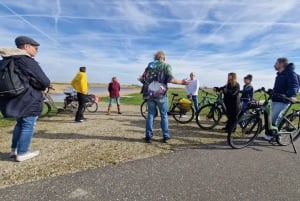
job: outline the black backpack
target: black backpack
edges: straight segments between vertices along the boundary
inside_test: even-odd
[[[17,96],[22,93],[29,87],[28,80],[26,80],[26,77],[20,69],[16,66],[15,65],[14,58],[12,57],[7,57],[0,61],[0,97],[9,98]]]

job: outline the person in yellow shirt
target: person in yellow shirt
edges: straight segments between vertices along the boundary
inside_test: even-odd
[[[83,115],[85,109],[85,105],[87,97],[86,98],[88,91],[87,77],[86,72],[86,67],[81,67],[80,66],[79,71],[73,79],[71,83],[72,87],[77,91],[78,105],[78,109],[76,113],[75,120],[75,122],[79,122],[78,123],[82,122],[86,120]]]

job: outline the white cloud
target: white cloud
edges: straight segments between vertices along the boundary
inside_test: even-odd
[[[233,71],[237,72],[241,84],[243,76],[249,73],[254,74],[254,85],[272,87],[275,75],[273,64],[277,57],[286,56],[299,65],[298,53],[300,48],[299,34],[300,30],[299,1],[294,0],[284,1],[274,0],[254,1],[222,0],[204,1],[190,0],[186,1],[178,0],[169,1],[151,0],[136,1],[130,0],[95,1],[95,0],[78,1],[58,0],[54,1],[42,0],[36,1],[30,0],[18,1],[2,0],[0,4],[1,31],[0,46],[14,45],[14,38],[19,35],[27,35],[33,37],[42,44],[37,59],[53,81],[70,81],[80,66],[84,65],[88,66],[88,74],[90,82],[108,82],[112,76],[117,75],[124,84],[137,83],[136,79],[142,72],[157,50],[162,49],[167,52],[167,60],[173,67],[174,75],[178,78],[186,78],[191,70],[197,73],[202,85],[209,86],[216,86],[225,84],[227,73]]]

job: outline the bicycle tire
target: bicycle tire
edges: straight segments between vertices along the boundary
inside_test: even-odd
[[[175,120],[179,123],[182,124],[186,124],[190,122],[194,119],[195,113],[194,109],[191,107],[190,111],[186,112],[181,110],[177,105],[174,105],[171,110],[170,112]]]
[[[146,119],[147,119],[148,113],[148,107],[147,100],[144,100],[141,105],[140,108],[140,112],[143,118]],[[159,116],[158,115],[158,111],[156,107],[156,112],[155,117]]]
[[[141,105],[140,108],[140,112],[143,118],[146,119],[148,114],[148,109],[147,100],[144,100]]]
[[[300,128],[300,113],[298,112],[293,112],[286,117],[293,125],[292,127],[289,122],[285,119],[283,119],[283,120],[278,127],[279,133],[283,133],[286,132],[286,134],[282,134],[276,138],[278,144],[282,146],[286,146],[291,144],[292,143],[289,132],[290,133],[292,134],[292,138],[294,141],[297,140],[300,134],[299,130]]]
[[[40,116],[41,117],[43,117],[48,116],[51,111],[51,107],[50,103],[46,102],[43,103],[43,108],[41,113]]]
[[[90,102],[86,103],[85,107],[87,111],[92,112],[90,113],[94,113],[97,112],[98,108],[98,103],[94,101],[92,102]]]
[[[261,129],[262,125],[262,121],[257,115],[253,115],[247,119],[245,123],[244,123],[242,127],[241,121],[245,121],[245,119],[241,115],[238,119],[234,126],[228,131],[227,140],[228,144],[233,148],[236,149],[240,149],[245,147],[252,143],[259,133]]]
[[[196,122],[201,129],[208,130],[212,129],[217,125],[218,125],[220,120],[222,116],[220,109],[213,104],[209,104],[202,106],[197,113],[196,118]]]

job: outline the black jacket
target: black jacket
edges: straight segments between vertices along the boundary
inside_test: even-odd
[[[279,102],[283,102],[287,103],[289,102],[279,96],[277,95],[284,95],[290,98],[291,97],[296,97],[297,94],[299,89],[299,83],[298,76],[294,71],[295,67],[293,63],[290,63],[286,68],[285,70],[279,73],[277,73],[277,75],[274,86],[273,90],[273,94],[272,101]]]
[[[41,68],[37,62],[24,51],[16,48],[10,48],[8,49],[1,49],[0,52],[3,57],[7,57],[12,56],[15,60],[15,65],[23,71],[24,75],[24,79],[28,79],[29,76],[31,80],[29,87],[25,92],[15,97],[11,98],[0,98],[0,109],[4,117],[13,117],[15,118],[31,116],[40,116],[43,106],[43,96],[42,91],[46,89],[46,88],[50,86],[50,81]],[[0,66],[2,63],[0,60]]]

